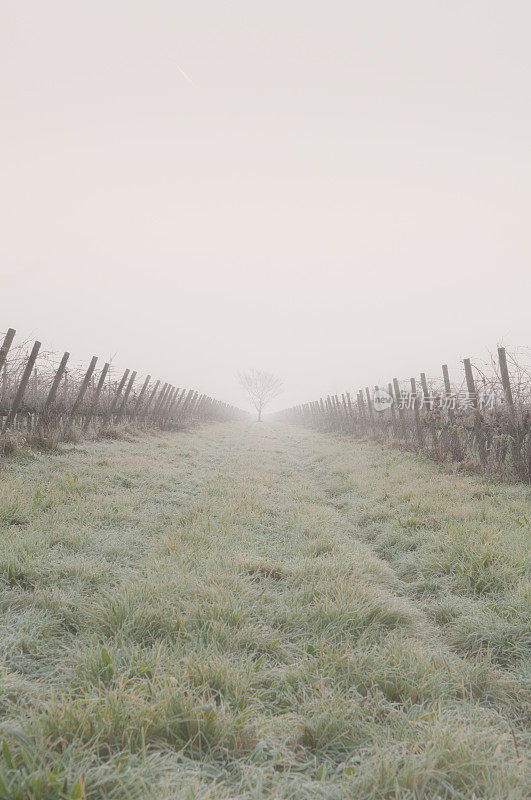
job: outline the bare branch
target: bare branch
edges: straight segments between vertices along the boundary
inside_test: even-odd
[[[268,404],[281,393],[283,385],[282,379],[269,372],[255,368],[251,368],[246,371],[238,374],[239,382],[244,392],[258,413],[258,421],[261,421],[263,411]]]

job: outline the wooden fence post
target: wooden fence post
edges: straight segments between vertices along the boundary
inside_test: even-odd
[[[372,404],[369,387],[365,387],[365,389],[368,411],[370,428],[373,435],[375,434],[374,420],[373,415],[373,409]]]
[[[146,393],[151,377],[151,375],[147,375],[142,387],[141,391],[136,401],[134,412],[135,417],[139,414],[145,393]]]
[[[196,405],[195,411],[199,419],[201,420],[203,419],[204,411],[205,394],[200,394]]]
[[[93,356],[75,400],[69,415],[69,424],[73,423],[75,415],[81,406],[83,400],[98,359],[96,356]]]
[[[527,434],[527,453],[525,456],[521,451],[522,439],[525,439],[525,433],[520,426],[515,409],[506,356],[506,352],[504,347],[498,347],[498,356],[504,394],[509,410],[509,414],[513,429],[513,440],[512,447],[513,459],[516,469],[522,471],[529,481],[531,474],[531,430]]]
[[[165,415],[165,422],[168,422],[172,420],[179,400],[181,389],[180,391],[180,387],[176,387],[173,396],[171,400],[168,404],[166,408]]]
[[[175,398],[174,406],[172,411],[173,419],[178,414],[185,398],[186,391],[184,388],[178,392]]]
[[[158,421],[161,426],[163,423],[167,407],[169,402],[173,396],[175,389],[173,385],[169,383],[167,389],[166,393],[162,399],[158,409]]]
[[[4,340],[0,349],[0,371],[4,365],[16,332],[13,328],[9,328],[4,338]]]
[[[172,422],[178,413],[179,407],[184,398],[185,390],[178,388],[175,394],[173,403],[170,412],[170,416]],[[212,406],[214,402],[212,399],[209,404]]]
[[[401,403],[401,397],[399,384],[396,376],[393,380],[394,393],[396,401],[399,421],[399,425],[402,435],[403,439],[406,440],[407,436],[407,432],[405,420],[404,410]]]
[[[129,375],[130,371],[129,369],[126,369],[121,379],[117,389],[112,400],[111,405],[106,417],[106,421],[110,421],[112,425],[114,412],[119,398],[121,394],[122,390]]]
[[[176,389],[174,386],[170,386],[170,390],[164,400],[160,410],[159,419],[160,424],[164,425],[167,415],[169,409],[175,395]]]
[[[34,344],[24,370],[14,399],[10,410],[5,420],[2,432],[5,433],[10,425],[13,423],[20,405],[23,399],[25,390],[33,369],[41,344],[37,340]]]
[[[180,391],[179,387],[177,387],[174,392],[173,397],[167,408],[164,421],[165,423],[169,423],[172,421],[176,406],[178,402]]]
[[[169,389],[169,385],[166,381],[163,385],[162,389],[156,399],[154,407],[152,414],[154,420],[157,420],[162,403]]]
[[[195,390],[193,394],[189,413],[192,417],[195,412],[196,410],[197,401],[198,397],[198,392]]]
[[[85,418],[84,429],[86,431],[94,415],[97,411],[101,392],[103,388],[104,384],[110,365],[109,363],[105,363],[100,376],[89,412]]]
[[[396,435],[397,429],[397,421],[396,416],[395,403],[393,395],[393,388],[391,382],[388,385],[388,393],[392,399],[392,403],[390,409],[391,413],[392,421],[393,434]]]
[[[416,382],[415,378],[411,378],[410,381],[411,389],[413,400],[413,404],[415,423],[416,430],[418,443],[421,448],[424,446],[424,439],[420,416],[420,413],[417,401],[417,391]]]
[[[510,418],[516,430],[517,427],[517,421],[512,392],[508,368],[505,347],[498,347],[498,356],[503,389],[505,397],[509,410]]]
[[[136,378],[137,372],[133,371],[131,375],[125,391],[121,405],[117,415],[117,423],[121,421],[126,408],[127,402],[133,385]]]
[[[193,393],[193,389],[189,389],[187,393],[182,406],[181,411],[181,415],[183,418],[185,414],[188,410],[188,407],[190,404]]]
[[[193,389],[189,389],[184,399],[184,402],[181,409],[181,415],[183,419],[189,411],[194,393]]]
[[[478,409],[478,400],[474,381],[470,359],[464,359],[465,374],[468,393],[473,406],[473,415],[474,429],[480,457],[482,464],[486,463],[487,456],[483,434],[482,425],[482,420],[481,415]]]
[[[445,390],[445,394],[447,399],[452,396],[451,385],[449,377],[448,368],[446,364],[442,364],[442,370]],[[451,423],[453,426],[455,423],[455,415],[454,410],[450,405],[447,410],[448,410],[448,416]]]
[[[171,384],[169,384],[166,394],[163,399],[159,408],[158,415],[159,424],[163,425],[169,405],[172,400],[175,393],[175,387]]]
[[[146,418],[150,407],[157,392],[158,388],[160,384],[160,380],[157,380],[151,392],[143,411],[143,417]]]
[[[347,402],[349,417],[352,417],[353,411],[350,393],[348,391],[346,394]]]
[[[420,373],[421,383],[422,388],[423,392],[424,401],[428,414],[432,410],[431,403],[427,381],[425,373]]]
[[[54,405],[59,385],[65,371],[70,354],[66,351],[63,355],[54,377],[43,408],[44,412],[46,412]]]
[[[201,419],[204,420],[209,419],[210,409],[210,397],[203,393],[201,400],[200,413],[201,411]]]

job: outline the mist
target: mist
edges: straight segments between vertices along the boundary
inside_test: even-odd
[[[2,2],[0,31],[1,153],[0,324],[85,362],[92,354],[213,396],[248,408],[236,378],[238,371],[255,365],[282,377],[285,389],[271,410],[334,392],[425,372],[439,374],[441,362],[456,368],[463,356],[485,357],[499,343],[516,348],[529,340],[529,210],[531,197],[530,4],[487,2],[288,2],[104,3]]]

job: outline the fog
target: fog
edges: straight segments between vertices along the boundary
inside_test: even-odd
[[[426,372],[438,375],[443,361],[456,370],[463,356],[483,357],[500,342],[509,347],[529,344],[531,142],[531,5],[527,2],[388,0],[379,2],[219,1],[4,2],[0,2],[1,143],[0,331],[10,326],[82,361],[94,354],[182,386],[190,386],[245,408],[235,373],[253,365],[283,377],[286,389],[274,406],[278,408],[321,395]]]

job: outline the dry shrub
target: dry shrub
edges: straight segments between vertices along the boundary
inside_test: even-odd
[[[0,435],[0,455],[7,456],[11,455],[19,451],[24,446],[24,438],[18,431],[8,431]]]
[[[81,441],[83,437],[82,432],[80,429],[73,426],[68,426],[62,433],[61,437],[62,441],[73,444],[77,444]]]
[[[28,445],[37,449],[44,450],[56,450],[58,446],[60,438],[59,430],[45,427],[44,428],[38,427],[38,428],[25,436],[25,440]]]
[[[138,430],[132,426],[124,422],[123,424],[109,425],[102,428],[98,431],[98,436],[101,438],[113,440],[120,440],[133,441],[135,436],[138,432]]]

